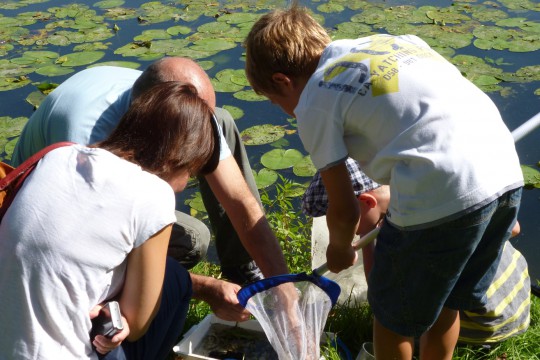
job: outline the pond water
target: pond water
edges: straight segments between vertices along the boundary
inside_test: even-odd
[[[154,60],[165,55],[189,56],[198,60],[212,78],[217,91],[218,106],[228,106],[235,117],[240,131],[268,123],[271,132],[280,134],[274,143],[256,142],[247,148],[253,168],[260,173],[259,184],[267,183],[272,192],[275,173],[265,170],[263,155],[272,150],[294,149],[306,155],[295,132],[295,122],[265,100],[253,95],[243,76],[242,42],[257,14],[285,4],[281,1],[223,1],[209,2],[200,0],[154,1],[150,2],[117,0],[68,2],[40,0],[0,1],[0,157],[8,159],[21,127],[42,97],[37,86],[50,83],[58,84],[77,71],[90,66],[112,61],[119,65],[143,69]],[[304,1],[335,38],[367,35],[371,33],[415,33],[435,47],[446,57],[455,61],[465,75],[484,89],[498,106],[509,128],[513,130],[540,111],[540,3],[528,0],[460,1],[383,1],[337,0],[333,1]],[[540,280],[540,190],[525,190],[519,219],[522,233],[512,241],[528,260],[532,277]],[[540,160],[540,130],[536,130],[516,144],[522,164],[536,165]],[[281,168],[278,164],[273,171],[302,184],[308,182],[312,173],[309,166]],[[178,197],[178,208],[187,211],[200,211],[200,197],[194,187]]]

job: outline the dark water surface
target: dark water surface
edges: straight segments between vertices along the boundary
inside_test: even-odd
[[[525,256],[529,263],[531,277],[540,279],[540,190],[525,190],[519,219],[521,226],[521,234],[511,241]],[[504,83],[511,91],[511,96],[503,96],[498,92],[488,93],[500,110],[509,128],[513,130],[540,111],[539,95],[535,95],[534,91],[540,88],[540,81],[525,83]],[[205,15],[191,22],[171,21],[141,26],[136,20],[117,21],[107,20],[109,24],[118,23],[121,30],[113,37],[104,41],[110,44],[102,61],[118,60],[135,61],[141,64],[140,69],[144,69],[151,61],[115,55],[114,50],[129,43],[144,30],[155,29],[164,29],[176,25],[188,25],[195,31],[199,25],[216,20],[211,16]],[[280,110],[267,101],[253,102],[239,100],[230,93],[220,92],[216,94],[218,106],[233,105],[242,109],[245,115],[236,122],[240,130],[259,124],[288,125],[288,118]],[[481,50],[472,45],[456,50],[455,54],[465,54],[494,59],[504,59],[504,64],[498,65],[506,72],[514,72],[521,67],[540,64],[540,51],[524,52],[511,52],[503,50]],[[19,89],[0,92],[0,116],[29,117],[34,108],[24,100],[30,93],[36,90],[34,86],[28,85]],[[216,64],[207,71],[212,78],[221,70],[228,68],[243,69],[242,47],[238,45],[232,49],[223,51],[204,60],[211,60]],[[540,159],[540,128],[516,143],[520,159],[523,164],[536,164]],[[301,2],[311,7],[318,14],[325,18],[325,26],[329,28],[348,20],[360,10],[347,10],[336,13],[323,13],[316,10],[317,6],[331,2],[325,1]],[[13,10],[0,10],[0,24],[3,17],[13,17],[20,13],[28,11],[45,11],[50,7],[76,3],[72,1],[47,1]],[[454,2],[441,0],[433,1],[409,1],[390,0],[386,1],[372,1],[386,6],[413,5],[417,7],[425,5],[444,7],[451,7]],[[540,8],[536,11],[523,9],[509,10],[494,0],[490,8],[499,8],[507,11],[510,17],[522,17],[536,23],[540,23]],[[273,147],[267,146],[253,146],[247,148],[253,168],[257,170],[261,170],[260,156]],[[0,61],[5,61],[20,56],[25,50],[36,50],[35,47],[12,44],[19,48],[0,56]],[[30,78],[34,83],[47,81],[60,83],[71,75],[48,77],[33,73]],[[45,50],[55,51],[61,54],[72,53],[73,44],[69,46],[47,46]],[[245,9],[236,11],[259,12],[258,4],[271,2],[245,1]],[[297,136],[288,136],[289,146],[305,153]],[[186,211],[190,211],[182,202],[196,191],[192,189],[178,198],[178,208]],[[139,8],[145,1],[125,1],[124,7]],[[186,4],[197,4],[193,1],[170,1],[163,4],[174,4],[183,9]],[[224,9],[240,2],[221,1],[219,7]],[[88,5],[99,13],[104,11],[92,6],[95,2],[86,0],[80,2]],[[481,5],[482,1],[468,0],[460,4]],[[280,171],[284,176],[295,179],[291,170]],[[44,23],[38,23],[28,27],[37,31],[43,27]],[[308,178],[300,178],[298,182],[307,182]],[[86,66],[80,66],[75,71],[81,71]],[[335,3],[348,4],[346,0]],[[285,4],[274,0],[273,4]],[[0,37],[3,30],[0,25]]]

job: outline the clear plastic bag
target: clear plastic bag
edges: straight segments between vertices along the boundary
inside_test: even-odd
[[[320,356],[320,340],[329,312],[339,298],[340,288],[338,284],[315,273],[310,275],[303,273],[278,276],[260,280],[241,289],[238,294],[238,298],[241,304],[252,313],[261,325],[271,344],[281,360],[318,360]]]

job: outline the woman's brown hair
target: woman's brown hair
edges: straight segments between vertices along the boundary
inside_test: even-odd
[[[127,160],[137,164],[147,171],[167,180],[179,170],[187,170],[192,175],[212,172],[216,167],[219,160],[219,132],[210,107],[198,96],[195,88],[191,85],[174,81],[154,85],[135,99],[114,130],[107,139],[96,145]]]

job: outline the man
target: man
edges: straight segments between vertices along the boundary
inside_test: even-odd
[[[113,67],[97,67],[84,70],[68,79],[50,94],[31,117],[23,130],[12,157],[12,163],[16,165],[41,148],[51,143],[64,140],[87,144],[102,140],[116,125],[131,103],[131,99],[156,83],[167,81],[179,81],[194,84],[200,95],[215,111],[226,141],[222,143],[219,165],[215,171],[201,179],[201,190],[216,237],[216,241],[224,277],[239,284],[260,278],[262,272],[266,277],[288,272],[284,257],[265,217],[242,143],[233,120],[226,111],[215,107],[215,94],[207,74],[192,60],[172,57],[158,60],[142,73],[136,70]],[[179,234],[185,232],[192,235],[198,231],[195,220],[177,212],[177,217],[184,229],[176,228],[171,239],[173,256]],[[195,298],[198,290],[210,284],[215,279],[203,279],[193,275]],[[185,266],[192,266],[205,252],[200,250],[195,261],[191,260]],[[194,248],[193,243],[188,243],[187,248]],[[220,302],[214,299],[216,307]],[[197,239],[187,236],[192,241]],[[176,254],[177,259],[183,256]]]

